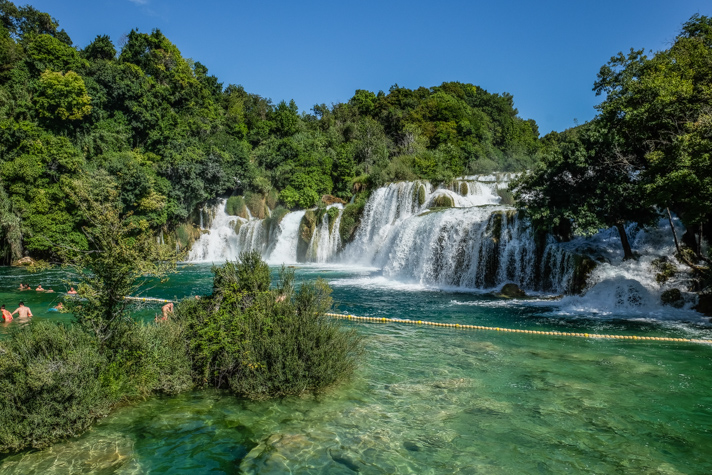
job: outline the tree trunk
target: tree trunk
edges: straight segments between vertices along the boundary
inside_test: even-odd
[[[634,258],[623,223],[615,224],[620,236],[621,242],[624,252],[624,260],[628,260]]]

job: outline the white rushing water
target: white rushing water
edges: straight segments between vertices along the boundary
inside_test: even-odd
[[[662,283],[656,281],[653,259],[674,255],[668,224],[662,220],[658,228],[641,231],[633,227],[628,228],[632,248],[643,256],[637,260],[623,262],[619,238],[616,229],[603,231],[590,238],[579,238],[567,243],[557,243],[552,236],[538,236],[513,208],[501,204],[498,192],[512,176],[493,175],[465,177],[446,186],[434,187],[429,183],[417,181],[393,183],[373,191],[366,204],[353,240],[347,244],[342,243],[340,229],[345,206],[333,205],[327,210],[311,210],[311,221],[305,221],[306,211],[289,212],[279,221],[240,218],[226,215],[224,199],[213,209],[205,212],[213,217],[208,229],[194,245],[190,254],[190,261],[217,262],[236,258],[241,251],[256,250],[272,265],[306,262],[379,269],[379,278],[410,285],[467,290],[481,289],[488,290],[499,289],[504,283],[514,283],[525,289],[553,294],[562,294],[584,290],[583,295],[565,298],[561,303],[561,312],[589,312],[595,308],[600,313],[626,311],[647,312],[660,307],[661,293],[674,287],[682,290],[686,309],[695,303],[691,293],[685,292],[686,283],[680,279]],[[576,274],[584,255],[596,261],[596,268],[589,274]]]
[[[279,232],[274,246],[266,258],[267,262],[272,265],[289,264],[297,263],[298,230],[305,211],[298,211],[287,214],[279,224]]]
[[[215,214],[207,233],[202,234],[200,238],[194,243],[190,251],[188,260],[194,262],[216,262],[235,259],[239,253],[239,247],[240,243],[239,238],[234,229],[237,222],[247,223],[244,219],[228,215],[225,210],[225,205],[227,200],[221,200],[215,210]],[[203,225],[203,213],[201,208],[200,217],[201,230]]]

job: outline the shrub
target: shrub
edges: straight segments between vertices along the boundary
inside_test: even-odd
[[[17,451],[28,447],[43,448],[62,438],[82,434],[96,419],[105,416],[116,401],[101,374],[107,365],[106,357],[99,351],[97,339],[77,326],[65,326],[39,321],[13,332],[11,336],[0,344],[0,452]]]
[[[185,325],[194,377],[201,385],[230,389],[234,394],[256,399],[301,394],[305,392],[318,392],[348,377],[354,371],[357,356],[361,350],[361,340],[354,330],[344,330],[339,323],[323,315],[331,307],[330,288],[322,281],[302,285],[298,292],[294,290],[294,272],[283,267],[278,288],[269,291],[269,273],[266,284],[259,253],[241,254],[239,263],[228,263],[221,268],[215,268],[215,287],[212,297],[181,302],[176,311],[176,320]]]

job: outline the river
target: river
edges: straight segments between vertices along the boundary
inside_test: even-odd
[[[368,324],[344,321],[366,336],[367,348],[354,380],[321,396],[252,403],[218,391],[197,391],[175,397],[156,397],[119,409],[83,435],[45,450],[8,456],[0,462],[1,474],[58,473],[354,473],[613,473],[711,473],[712,464],[708,456],[712,443],[712,346],[701,344],[588,339],[392,324]],[[596,309],[583,298],[512,300],[497,298],[484,291],[445,290],[415,282],[398,282],[374,268],[317,264],[297,266],[298,280],[322,277],[333,286],[337,312],[522,329],[712,339],[710,320],[690,310],[666,308],[636,310],[629,307]],[[69,316],[47,311],[62,295],[15,290],[21,281],[65,291],[60,269],[32,275],[21,269],[0,268],[0,300],[11,308],[22,298],[40,320],[70,321]],[[212,282],[209,264],[183,265],[168,282],[148,291],[147,296],[178,299],[211,292]],[[151,319],[159,309],[157,305],[135,310],[138,318]]]

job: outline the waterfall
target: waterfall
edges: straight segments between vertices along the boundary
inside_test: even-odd
[[[267,262],[274,265],[287,264],[292,264],[297,262],[297,252],[298,234],[299,226],[306,211],[297,211],[289,213],[283,218],[278,227],[278,234],[274,245],[271,251],[266,258]]]
[[[454,208],[413,216],[406,219],[387,237],[375,253],[371,261],[361,263],[383,268],[383,275],[391,278],[433,286],[469,289],[495,289],[505,283],[513,282],[526,289],[563,293],[568,290],[573,268],[570,254],[564,251],[552,240],[546,243],[543,253],[539,251],[532,231],[525,220],[520,219],[517,212],[499,205],[488,205],[468,208]]]
[[[338,204],[327,207],[327,212],[323,214],[318,227],[312,235],[306,255],[309,262],[325,263],[330,262],[337,254],[341,246],[341,240],[339,230],[341,219],[343,212],[343,205]],[[334,215],[329,213],[331,209],[338,210],[338,214]]]
[[[430,184],[424,184],[416,182],[397,182],[373,191],[365,207],[362,219],[353,241],[344,252],[343,261],[370,265],[379,248],[379,244],[385,240],[398,229],[402,221],[412,216],[424,208],[425,201],[430,192]]]
[[[241,219],[227,214],[225,210],[225,205],[227,200],[220,200],[215,210],[214,216],[207,233],[202,234],[200,238],[194,243],[190,251],[188,260],[195,262],[217,262],[236,258],[237,253],[235,251],[238,245],[238,238],[234,229],[237,222],[246,221]],[[201,210],[201,224],[202,222],[202,208]]]

